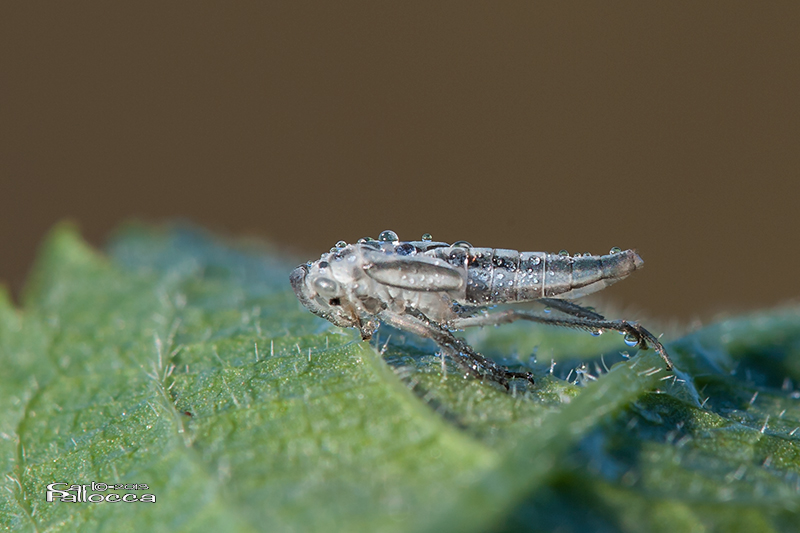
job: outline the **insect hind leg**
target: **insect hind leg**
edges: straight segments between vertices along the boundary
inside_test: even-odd
[[[579,305],[567,300],[552,298],[541,298],[538,301],[563,313],[578,317],[597,320],[605,320],[604,316],[591,309]]]
[[[456,319],[451,321],[450,325],[457,329],[478,326],[496,325],[513,322],[517,320],[525,320],[538,323],[564,327],[569,327],[591,331],[609,329],[632,335],[637,341],[637,345],[642,349],[647,349],[650,345],[665,362],[668,370],[672,370],[674,365],[666,350],[654,335],[637,323],[624,320],[608,320],[604,318],[598,319],[579,316],[560,308],[563,312],[574,315],[567,317],[544,317],[531,312],[519,310],[505,310],[487,314]],[[576,308],[583,309],[575,304],[570,304]],[[586,310],[589,314],[593,311]]]

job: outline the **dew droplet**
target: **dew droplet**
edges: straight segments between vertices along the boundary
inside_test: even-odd
[[[454,242],[451,247],[468,248],[472,248],[472,246],[469,242],[462,240],[461,240]]]
[[[379,250],[381,249],[381,242],[377,240],[370,238],[366,238],[365,242],[361,244],[372,249]]]
[[[417,250],[415,246],[408,242],[400,244],[395,247],[395,252],[399,255],[406,256],[415,254]]]
[[[590,335],[597,337],[601,335],[602,335],[603,331],[602,329],[593,329],[590,333],[592,334]]]
[[[624,342],[627,346],[632,347],[637,345],[638,343],[638,338],[634,335],[629,333],[624,335]]]
[[[429,233],[424,233],[421,238],[422,241],[428,242],[432,241],[432,235]]]
[[[614,247],[610,249],[610,254],[616,254],[621,252],[621,248],[617,247]]]
[[[346,241],[342,240],[341,240],[336,243],[335,247],[340,249],[346,247],[347,245]]]
[[[547,313],[551,313],[552,311],[551,307],[550,306],[546,306],[544,309],[544,312]]]
[[[569,256],[569,252],[567,250],[563,249],[558,252],[559,257],[560,256]]]
[[[399,241],[398,234],[391,230],[385,230],[381,232],[378,238],[379,241],[388,242],[395,242]]]

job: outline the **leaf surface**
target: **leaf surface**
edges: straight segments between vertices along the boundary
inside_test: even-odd
[[[131,227],[118,234],[105,255],[88,248],[71,226],[57,227],[44,246],[19,311],[0,291],[0,413],[0,459],[4,473],[0,525],[18,531],[304,531],[796,531],[800,486],[800,356],[800,310],[789,309],[729,320],[693,333],[668,345],[681,372],[674,381],[651,350],[624,359],[622,337],[608,333],[602,337],[519,324],[468,333],[470,343],[506,364],[532,364],[538,382],[532,387],[517,382],[509,394],[493,384],[464,379],[450,366],[445,377],[432,345],[397,331],[381,330],[377,343],[362,343],[354,331],[339,329],[303,310],[286,281],[293,263],[261,244],[225,243],[194,229]],[[48,483],[146,483],[149,489],[112,491],[155,494],[156,503],[72,503],[44,501]]]

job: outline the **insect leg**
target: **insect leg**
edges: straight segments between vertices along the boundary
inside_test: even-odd
[[[438,344],[443,351],[467,371],[480,378],[480,376],[468,363],[467,358],[459,354],[458,345],[458,339],[453,336],[441,328],[436,326],[429,320],[384,311],[379,315],[382,322],[395,328],[412,333],[418,336],[431,339]]]
[[[541,298],[538,301],[554,309],[573,316],[598,320],[605,320],[604,316],[594,311],[567,300],[552,298]]]
[[[569,317],[545,317],[529,312],[518,310],[506,310],[483,315],[454,319],[449,324],[456,329],[477,326],[496,325],[513,322],[517,320],[525,320],[545,324],[582,329],[593,331],[599,329],[609,329],[632,335],[637,339],[638,344],[641,349],[647,349],[650,344],[667,365],[667,370],[672,370],[673,364],[666,350],[654,335],[637,323],[623,320],[612,320],[588,318],[579,316]]]
[[[534,384],[533,374],[526,372],[512,372],[484,357],[464,341],[456,337],[448,330],[439,324],[427,318],[424,314],[408,308],[403,315],[387,311],[380,312],[379,318],[385,323],[393,327],[431,339],[439,345],[441,349],[459,365],[469,373],[481,379],[488,378],[502,385],[508,390],[508,378],[523,378]]]

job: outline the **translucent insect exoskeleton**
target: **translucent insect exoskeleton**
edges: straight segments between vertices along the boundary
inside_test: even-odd
[[[597,291],[626,277],[644,263],[635,251],[615,248],[605,255],[532,252],[474,247],[464,241],[449,244],[435,241],[426,233],[420,241],[400,241],[396,233],[386,230],[376,239],[365,238],[352,245],[341,241],[317,261],[298,266],[291,274],[290,281],[300,302],[312,312],[338,326],[359,328],[363,339],[370,339],[381,323],[431,339],[466,372],[482,379],[490,379],[508,388],[508,379],[521,378],[533,382],[533,374],[513,372],[478,353],[452,332],[469,327],[501,324],[522,320],[599,332],[613,329],[624,334],[626,345],[652,346],[671,369],[673,365],[665,349],[655,336],[635,322],[608,319],[594,311],[575,304],[571,300]],[[557,316],[516,309],[486,310],[494,305],[538,301],[560,312]]]

